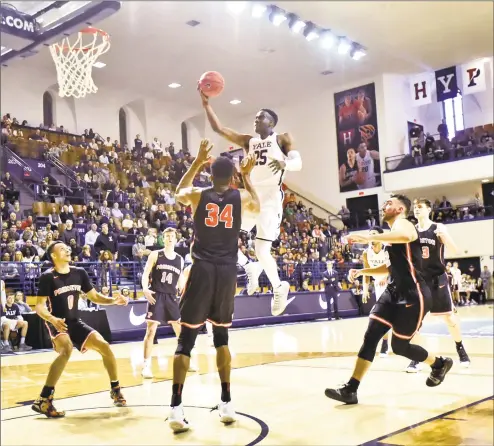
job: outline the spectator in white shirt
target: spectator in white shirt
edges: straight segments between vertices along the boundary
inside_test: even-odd
[[[164,200],[165,198],[165,204],[170,205],[174,205],[176,202],[173,192],[169,192],[165,195]]]
[[[98,150],[98,146],[95,140],[96,139],[92,139],[90,143],[89,142],[89,147],[94,150]]]
[[[116,203],[114,203],[111,213],[114,218],[123,219],[123,214],[121,210],[119,209],[119,205],[116,201]]]
[[[85,243],[83,244],[93,246],[96,241],[97,237],[99,236],[99,232],[97,232],[97,225],[93,223],[90,230],[85,235]]]
[[[458,262],[454,262],[453,265],[450,270],[452,275],[453,295],[455,304],[460,302],[460,291],[462,280],[462,274],[460,269],[459,268]]]
[[[157,238],[155,234],[155,230],[151,228],[152,229],[148,229],[148,232],[145,238],[145,244],[146,248],[151,248],[156,244]]]
[[[149,161],[147,162],[153,162],[151,161],[155,159],[154,154],[151,148],[144,154],[144,158]]]
[[[106,153],[102,153],[99,158],[99,162],[105,166],[109,164],[109,159]]]

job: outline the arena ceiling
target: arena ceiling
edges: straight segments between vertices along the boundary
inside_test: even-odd
[[[249,112],[260,107],[278,107],[299,101],[318,92],[386,72],[404,74],[441,68],[493,54],[493,8],[491,2],[456,1],[389,2],[319,1],[281,2],[276,5],[359,43],[367,48],[367,56],[357,61],[334,50],[323,50],[316,41],[308,42],[302,35],[291,33],[286,23],[276,28],[267,18],[253,18],[247,10],[237,15],[230,13],[226,2],[193,1],[187,2],[151,1],[124,1],[120,12],[96,25],[112,35],[112,49],[100,59],[107,66],[94,70],[95,83],[102,89],[117,89],[132,92],[136,97],[152,97],[172,104],[178,112],[200,112],[200,106],[195,87],[201,73],[208,70],[220,71],[226,79],[225,93],[214,102],[218,108],[233,114]],[[55,80],[55,70],[47,48],[40,55],[19,62],[35,70],[51,71]],[[183,86],[174,90],[166,87],[175,81]],[[185,23],[193,19],[201,23],[193,28]],[[231,99],[240,99],[242,104],[234,106],[228,104]],[[321,75],[328,70],[334,74]]]

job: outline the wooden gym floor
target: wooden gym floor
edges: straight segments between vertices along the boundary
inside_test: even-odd
[[[67,412],[66,419],[50,420],[31,411],[30,404],[39,393],[54,352],[48,352],[1,357],[1,445],[240,445],[461,445],[493,445],[493,306],[463,308],[459,310],[464,330],[464,343],[472,361],[470,369],[461,368],[457,362],[442,385],[432,389],[425,386],[428,367],[417,374],[404,374],[408,360],[392,355],[386,358],[377,357],[359,392],[360,405],[345,406],[324,397],[324,388],[341,384],[349,378],[367,323],[366,318],[327,322],[304,323],[231,331],[230,340],[233,355],[232,396],[240,421],[230,426],[223,426],[211,408],[219,402],[220,388],[215,368],[215,352],[204,335],[199,336],[195,356],[199,369],[199,373],[189,373],[184,390],[185,415],[194,428],[188,433],[173,435],[164,421],[167,416],[171,392],[171,359],[175,346],[175,339],[164,339],[154,348],[153,365],[155,379],[144,381],[140,375],[142,348],[138,342],[112,346],[119,362],[120,381],[129,405],[125,408],[113,408],[109,397],[107,376],[98,355],[91,351],[83,355],[76,350],[56,390],[56,407]],[[441,319],[428,316],[418,341],[433,352],[450,355],[457,361],[455,346]]]

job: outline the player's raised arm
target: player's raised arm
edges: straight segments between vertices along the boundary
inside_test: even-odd
[[[242,212],[245,210],[252,214],[258,214],[260,211],[260,205],[259,198],[251,182],[250,173],[254,167],[256,162],[254,157],[251,154],[243,159],[241,164],[240,169],[242,176],[245,189],[241,191],[242,208]]]
[[[180,181],[176,189],[176,194],[175,196],[176,200],[185,205],[191,205],[194,211],[198,204],[202,190],[202,188],[193,187],[193,180],[204,164],[210,161],[211,157],[210,153],[213,147],[207,139],[203,139],[201,142],[198,153],[192,164]]]
[[[241,134],[229,128],[222,126],[218,118],[209,104],[209,99],[199,88],[199,92],[201,96],[203,106],[206,112],[207,117],[213,131],[226,139],[231,142],[238,145],[248,151],[249,146],[249,142],[252,137],[251,135]]]

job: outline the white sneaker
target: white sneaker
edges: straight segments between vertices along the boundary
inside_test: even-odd
[[[237,419],[237,415],[235,411],[231,402],[221,402],[218,406],[219,415],[220,417],[220,421],[224,423],[232,423],[236,421]]]
[[[282,314],[286,308],[287,304],[288,295],[290,290],[290,286],[288,282],[283,281],[279,287],[274,290],[274,294],[271,303],[271,311],[273,316],[277,316]]]
[[[145,365],[141,372],[142,377],[146,379],[151,379],[154,377],[151,369],[150,365]]]
[[[259,287],[259,277],[262,271],[262,268],[259,262],[251,262],[244,266],[248,281],[247,286],[247,291],[248,295],[254,294]]]
[[[167,420],[170,427],[175,433],[184,432],[190,429],[190,425],[185,418],[183,408],[181,403],[180,405],[175,407],[171,407],[170,415]]]
[[[421,363],[415,361],[411,361],[405,371],[408,373],[418,373],[422,368]]]
[[[380,352],[379,357],[382,358],[387,358],[388,356],[388,352]]]

